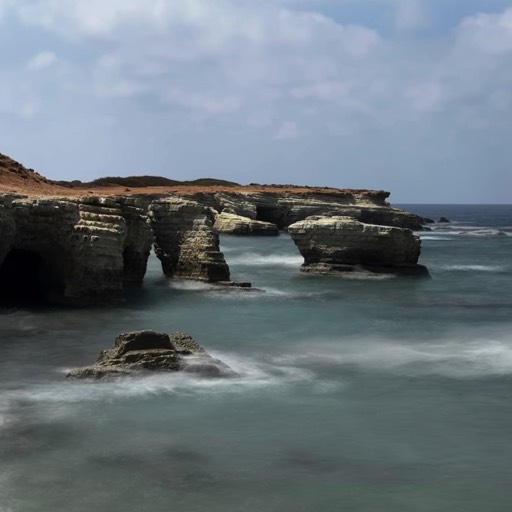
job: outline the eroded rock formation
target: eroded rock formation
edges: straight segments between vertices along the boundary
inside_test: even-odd
[[[420,239],[408,229],[362,223],[349,217],[337,216],[330,217],[313,216],[289,226],[288,230],[304,259],[302,270],[307,272],[328,273],[360,271],[415,275],[428,275],[426,268],[417,264],[420,253]]]
[[[421,230],[424,219],[417,215],[409,213],[397,208],[392,208],[386,201],[389,196],[389,192],[381,191],[368,191],[290,192],[286,191],[244,192],[223,192],[213,193],[200,193],[190,196],[196,201],[210,206],[218,212],[233,214],[255,220],[273,223],[280,229],[285,228],[294,223],[313,215],[334,216],[346,216],[351,217],[362,222],[388,226],[401,227],[416,230]]]
[[[218,283],[231,287],[229,268],[219,248],[219,233],[246,234],[274,234],[313,215],[346,217],[368,224],[420,230],[425,219],[391,207],[386,201],[390,193],[382,191],[255,185],[244,187],[187,187],[175,189],[145,187],[137,191],[124,188],[89,189],[93,184],[53,182],[0,153],[0,222],[0,303],[43,301],[79,305],[111,303],[121,299],[127,286],[141,285],[152,244],[167,276]],[[316,224],[311,237],[323,247],[324,256],[313,259],[315,252],[293,234],[306,256],[306,266],[336,264],[328,254],[337,254],[341,251],[333,248],[344,242],[343,254],[359,253],[374,255],[364,265],[389,264],[407,266],[415,259],[411,257],[398,263],[390,255],[392,251],[384,233],[394,232],[376,227],[371,243],[368,233],[350,239]]]
[[[120,203],[111,198],[85,197],[78,200],[17,197],[4,196],[0,208],[0,280],[3,298],[22,298],[26,296],[35,300],[39,299],[51,302],[75,304],[95,304],[113,301],[122,297],[124,282],[141,282],[146,269],[146,264],[153,238],[143,209],[136,205],[136,201]]]
[[[238,215],[224,212],[217,215],[213,228],[219,234],[263,236],[275,236],[279,235],[279,230],[275,224],[268,222],[259,221]]]
[[[219,360],[213,358],[188,334],[178,332],[169,334],[146,330],[122,333],[117,337],[113,348],[102,351],[95,363],[91,366],[71,370],[66,376],[70,378],[89,378],[98,379],[132,375],[143,375],[149,372],[172,372],[181,371],[200,374],[211,377],[236,376],[235,372]]]
[[[170,277],[179,277],[210,282],[229,281],[229,268],[219,248],[219,237],[212,229],[215,213],[211,208],[192,201],[174,197],[155,201],[149,206],[149,214],[151,225],[155,238],[155,253],[162,263],[164,274]]]

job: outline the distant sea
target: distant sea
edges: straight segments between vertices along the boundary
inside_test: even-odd
[[[389,278],[360,279],[304,275],[299,270],[302,260],[290,238],[222,238],[222,247],[235,280],[252,281],[255,291],[217,290],[205,284],[164,279],[156,259],[152,257],[143,289],[133,292],[123,307],[96,309],[0,308],[0,511],[5,512],[300,512],[510,512],[512,504],[512,205],[397,205],[433,219],[445,216],[453,222],[431,224],[432,231],[422,233],[421,262],[430,269],[431,279]],[[239,372],[240,378],[215,380],[169,373],[112,382],[71,382],[63,378],[67,369],[92,363],[121,331],[145,329],[189,332],[213,355]]]

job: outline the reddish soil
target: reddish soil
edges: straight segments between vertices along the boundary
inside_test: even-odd
[[[282,185],[209,186],[178,185],[163,187],[135,187],[113,186],[100,186],[83,183],[79,185],[63,186],[55,183],[33,170],[27,168],[10,158],[0,153],[0,193],[14,193],[33,196],[55,197],[93,195],[107,195],[162,194],[189,195],[202,192],[271,192],[318,193],[332,195],[364,195],[372,197],[378,196],[384,198],[388,196],[388,192],[362,189],[341,189],[325,187],[313,187]]]

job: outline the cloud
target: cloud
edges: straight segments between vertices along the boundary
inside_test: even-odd
[[[299,130],[297,124],[293,122],[289,121],[283,121],[280,125],[277,131],[274,136],[275,140],[285,140],[294,139],[298,138],[299,134]]]
[[[56,63],[58,59],[55,53],[47,51],[41,52],[35,55],[28,63],[28,68],[32,70],[40,70],[51,66]]]
[[[503,12],[496,14],[490,14],[480,13],[464,20],[457,29],[457,38],[459,45],[473,51],[490,55],[499,55],[510,54],[512,51],[512,7]]]
[[[512,158],[503,134],[512,129],[512,6],[499,12],[487,12],[484,0],[474,0],[480,7],[448,29],[425,30],[443,13],[441,4],[419,0],[321,0],[215,0],[108,0],[19,0],[13,2],[0,1],[0,31],[9,16],[12,44],[0,67],[0,137],[10,149],[47,155],[40,162],[64,173],[74,165],[77,173],[97,169],[108,161],[121,170],[137,172],[140,167],[194,173],[213,165],[237,182],[239,170],[271,172],[279,161],[283,182],[294,182],[293,173],[301,173],[305,180],[349,186],[401,189],[408,192],[440,194],[427,178],[434,173],[446,174],[447,166],[461,177],[461,168],[472,174],[476,184],[483,154],[503,164]],[[82,159],[53,152],[50,136],[80,151],[80,142],[93,149]],[[301,137],[295,154],[284,154],[286,145],[266,143]],[[382,5],[390,9],[387,30],[377,20]],[[45,145],[35,136],[43,130],[48,139]],[[376,18],[363,23],[372,7]],[[46,170],[36,159],[29,166]],[[14,44],[23,38],[24,49]],[[346,173],[339,175],[340,160]]]

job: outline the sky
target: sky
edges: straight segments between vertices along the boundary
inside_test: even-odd
[[[150,174],[179,179],[215,177],[243,183],[296,184],[389,190],[394,203],[511,203],[512,186],[512,0],[0,0],[0,151],[51,178],[88,181],[97,177]]]

